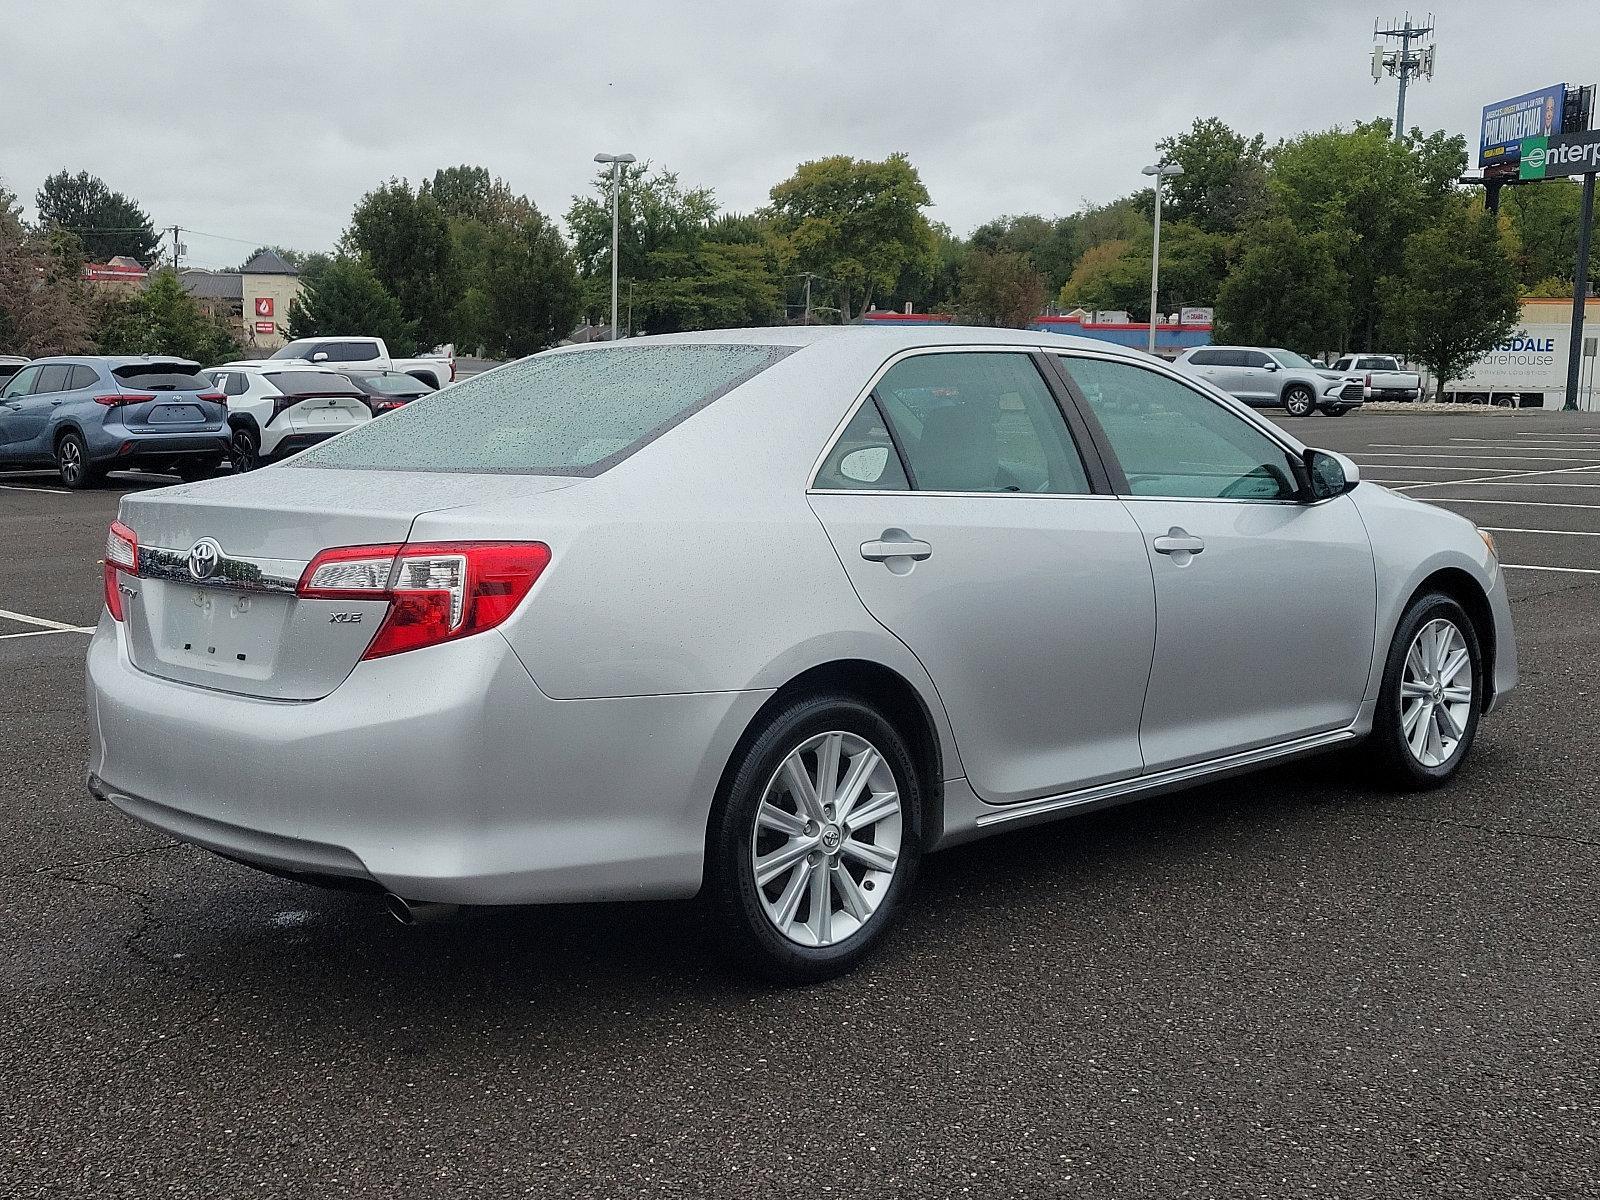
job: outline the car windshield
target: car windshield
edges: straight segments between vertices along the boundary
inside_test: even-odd
[[[408,376],[373,376],[369,377],[352,377],[352,381],[359,387],[372,394],[420,396],[428,393],[432,390],[425,384]]]
[[[1310,361],[1291,351],[1276,348],[1269,351],[1278,361],[1282,366],[1292,369],[1316,369]]]
[[[595,475],[626,458],[643,445],[791,353],[793,348],[734,344],[628,345],[537,355],[474,377],[297,456],[293,466],[420,471]]]

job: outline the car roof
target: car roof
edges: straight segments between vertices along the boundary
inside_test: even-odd
[[[242,360],[222,363],[206,369],[211,370],[247,370],[281,372],[292,371],[297,373],[310,372],[342,376],[344,373],[320,364],[311,364],[297,359],[262,359],[260,360]]]
[[[33,359],[30,364],[69,363],[97,364],[112,370],[128,366],[179,366],[195,369],[200,368],[197,361],[173,355],[60,355]]]
[[[1123,354],[1140,360],[1150,357],[1142,351],[1098,339],[1039,331],[972,326],[919,324],[912,326],[880,326],[868,325],[735,328],[630,338],[615,342],[590,342],[561,347],[557,352],[564,353],[601,347],[704,344],[734,344],[797,348],[858,347],[871,345],[892,353],[901,349],[946,345],[983,345],[1080,349]]]

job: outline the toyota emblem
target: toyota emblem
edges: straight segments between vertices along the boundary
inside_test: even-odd
[[[208,537],[201,539],[194,544],[188,555],[188,568],[193,578],[198,581],[208,580],[216,573],[222,556],[221,548],[215,540]]]

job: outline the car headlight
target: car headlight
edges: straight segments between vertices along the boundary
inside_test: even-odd
[[[1490,532],[1478,527],[1477,532],[1492,557],[1498,558],[1496,541]]]

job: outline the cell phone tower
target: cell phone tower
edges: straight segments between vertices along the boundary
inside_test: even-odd
[[[1381,19],[1375,22],[1374,39],[1399,39],[1399,49],[1386,49],[1385,41],[1379,40],[1373,49],[1371,62],[1373,81],[1378,84],[1386,73],[1398,78],[1398,102],[1393,134],[1396,141],[1405,137],[1405,107],[1408,82],[1415,77],[1431,79],[1434,73],[1436,46],[1431,42],[1424,46],[1420,40],[1434,33],[1435,25],[1432,12],[1422,24],[1413,25],[1408,11],[1399,26],[1392,22],[1384,29]]]

